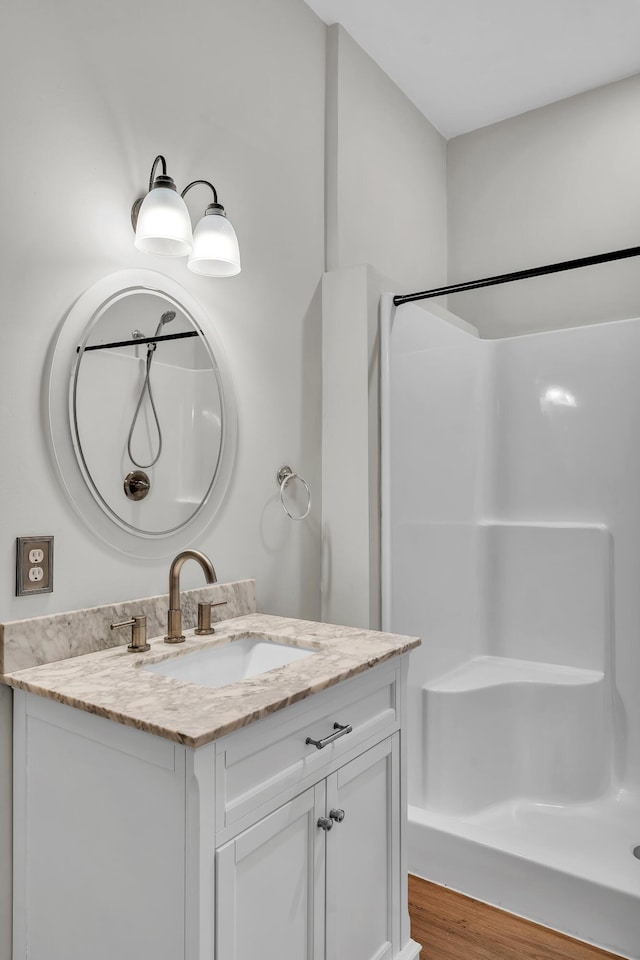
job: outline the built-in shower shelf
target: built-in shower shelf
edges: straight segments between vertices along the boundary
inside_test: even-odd
[[[602,671],[549,663],[494,656],[479,656],[468,661],[427,684],[425,689],[442,692],[464,692],[489,687],[517,683],[570,686],[596,684],[602,681],[604,676]]]

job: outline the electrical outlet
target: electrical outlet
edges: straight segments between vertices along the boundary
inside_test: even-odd
[[[53,592],[53,536],[45,537],[18,537],[16,544],[16,595],[20,596],[50,592]]]

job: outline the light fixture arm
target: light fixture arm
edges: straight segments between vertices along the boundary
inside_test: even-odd
[[[214,203],[218,205],[218,199],[217,192],[215,188],[211,182],[202,179],[198,179],[193,181],[187,185],[181,193],[181,197],[184,199],[188,191],[193,187],[199,184],[201,184],[209,187],[212,191],[214,199]]]
[[[149,181],[149,191],[151,191],[155,180],[155,176],[158,163],[161,162],[162,166],[162,174],[166,176],[167,172],[167,166],[165,157],[162,155],[158,155],[154,160],[152,166]]]

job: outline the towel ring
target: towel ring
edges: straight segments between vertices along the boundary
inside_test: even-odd
[[[277,477],[277,482],[280,488],[280,498],[282,507],[287,516],[294,521],[300,521],[305,519],[309,514],[311,507],[311,495],[309,487],[305,480],[292,470],[290,466],[284,465],[278,470]],[[291,513],[285,504],[284,493],[286,485],[292,480],[299,480],[303,485],[307,494],[308,501],[306,509],[300,516],[296,516]]]

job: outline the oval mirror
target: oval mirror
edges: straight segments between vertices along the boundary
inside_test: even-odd
[[[225,492],[233,463],[237,426],[234,400],[222,348],[207,314],[188,293],[175,282],[152,271],[125,271],[100,280],[76,301],[61,326],[50,357],[48,401],[52,447],[61,478],[77,509],[101,537],[129,554],[147,556],[167,555],[184,542],[185,529],[195,535],[210,521]]]

